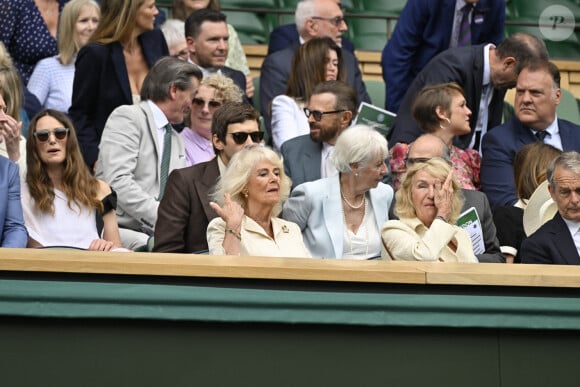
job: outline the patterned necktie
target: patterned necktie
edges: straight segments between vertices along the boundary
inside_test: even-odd
[[[169,123],[165,126],[165,130],[163,146],[163,150],[160,169],[160,184],[159,201],[163,197],[164,191],[166,184],[169,171],[169,167],[171,155],[171,139],[172,127]]]
[[[536,130],[535,135],[539,142],[544,142],[545,137],[549,134],[544,130],[540,130],[542,131],[537,131]]]
[[[460,47],[467,46],[471,45],[471,24],[469,19],[469,15],[473,7],[471,4],[466,4],[461,10],[461,22],[459,28],[458,41],[457,46]]]

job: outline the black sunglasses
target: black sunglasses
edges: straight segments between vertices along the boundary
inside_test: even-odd
[[[239,145],[244,144],[249,135],[253,143],[258,143],[262,141],[264,137],[264,133],[260,131],[256,131],[258,132],[250,132],[252,133],[244,132],[238,132],[230,133],[235,143]]]
[[[69,128],[64,128],[60,127],[62,128],[56,128],[52,130],[45,129],[36,131],[34,134],[38,141],[43,142],[45,142],[49,140],[50,134],[53,134],[57,140],[62,140],[66,138],[69,132]]]
[[[324,112],[315,110],[313,111],[307,108],[303,108],[304,112],[307,118],[308,118],[312,115],[315,121],[319,121],[322,119],[323,115],[340,113],[346,111],[346,109],[327,111]]]
[[[201,108],[205,106],[206,102],[208,104],[209,108],[214,109],[216,109],[222,106],[221,102],[215,100],[211,100],[207,101],[203,99],[199,98],[193,98],[192,100],[192,104],[196,106]]]

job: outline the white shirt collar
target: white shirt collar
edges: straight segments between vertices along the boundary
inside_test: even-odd
[[[157,129],[164,129],[165,127],[169,122],[167,118],[163,112],[153,101],[149,100],[145,101],[147,102],[152,112],[154,121],[156,125]]]

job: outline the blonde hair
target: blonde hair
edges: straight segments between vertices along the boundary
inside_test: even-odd
[[[97,42],[103,44],[129,40],[134,29],[137,11],[143,4],[146,0],[103,0],[101,4],[101,19],[98,26],[90,40],[92,42]]]
[[[270,148],[255,144],[247,146],[235,154],[231,159],[225,172],[219,179],[211,196],[212,200],[221,205],[224,203],[224,195],[229,193],[232,201],[236,202],[244,208],[247,206],[247,199],[242,193],[247,186],[250,177],[255,167],[262,161],[268,161],[275,165],[280,171],[280,202],[273,207],[270,215],[273,217],[277,216],[282,211],[282,204],[286,199],[290,193],[291,181],[284,171],[284,167],[281,157]]]
[[[23,103],[23,88],[20,76],[18,72],[14,66],[10,56],[3,43],[0,41],[0,92],[6,105],[6,113],[19,122],[21,119],[21,110]]]
[[[58,48],[60,56],[59,59],[62,64],[66,65],[72,63],[76,55],[81,48],[79,36],[76,28],[76,24],[84,6],[91,6],[95,8],[99,17],[100,17],[100,6],[93,0],[72,0],[64,6],[60,17],[58,35]]]
[[[219,74],[203,78],[199,86],[206,86],[216,89],[215,96],[216,99],[221,100],[222,104],[233,102],[236,103],[242,103],[243,101],[242,92],[239,87],[235,84],[231,78]],[[191,127],[191,114],[187,114],[184,119],[184,123],[187,127]]]
[[[395,212],[397,216],[404,218],[415,218],[417,215],[413,204],[412,195],[412,180],[416,173],[423,170],[432,176],[441,180],[442,182],[445,181],[451,170],[451,166],[448,162],[441,158],[437,157],[424,162],[419,162],[412,165],[407,171],[403,178],[402,184],[396,194],[396,203]],[[454,194],[450,212],[449,223],[455,223],[460,213],[463,203],[463,196],[460,190],[460,187],[455,178],[452,178],[452,183]]]

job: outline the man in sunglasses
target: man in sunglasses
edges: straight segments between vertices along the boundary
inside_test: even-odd
[[[312,94],[304,111],[308,119],[311,134],[296,137],[287,141],[282,145],[281,150],[284,160],[285,172],[292,179],[293,188],[305,182],[332,176],[337,172],[329,159],[338,136],[350,125],[358,105],[357,96],[355,90],[344,82],[338,81],[327,81],[319,84],[313,89]]]
[[[106,123],[101,140],[96,175],[108,183],[118,196],[117,217],[122,242],[125,247],[135,249],[146,245],[155,225],[159,200],[163,196],[168,174],[173,169],[186,167],[183,140],[171,125],[183,122],[184,116],[191,109],[191,103],[202,76],[201,71],[194,65],[172,57],[163,57],[153,66],[144,80],[141,91],[141,102],[137,105],[126,105],[116,108],[109,117]]]
[[[293,56],[300,44],[308,41],[316,37],[331,37],[340,47],[342,34],[348,30],[343,13],[336,0],[306,0],[298,3],[295,14],[296,24],[300,36],[300,40],[287,47],[266,56],[262,64],[260,78],[260,108],[267,130],[271,132],[271,120],[270,109],[272,99],[276,96],[285,93],[287,80],[291,71],[291,65]],[[343,48],[342,56],[346,70],[347,83],[353,87],[356,91],[359,101],[371,102],[361,75],[358,60],[351,52]]]
[[[213,144],[216,155],[212,160],[186,168],[174,170],[169,177],[165,194],[159,205],[158,217],[156,226],[153,251],[158,252],[190,253],[207,251],[208,247],[206,237],[207,226],[211,220],[218,216],[209,205],[209,193],[229,163],[232,156],[247,145],[254,143],[262,143],[264,133],[259,131],[259,115],[250,104],[231,102],[225,104],[214,113],[211,127]]]
[[[496,236],[496,230],[490,206],[486,196],[482,192],[474,190],[461,189],[465,200],[461,211],[463,212],[472,207],[474,207],[478,215],[481,225],[485,247],[485,251],[481,254],[476,254],[479,261],[482,262],[505,263],[505,258],[500,250],[499,242]],[[440,157],[448,161],[450,156],[448,147],[440,138],[432,134],[424,134],[416,139],[409,147],[407,156],[405,160],[408,168],[414,163],[423,162],[435,157]],[[391,208],[395,208],[393,203]]]
[[[218,11],[207,9],[201,9],[191,13],[185,21],[185,32],[189,53],[189,58],[190,62],[196,64],[202,71],[204,77],[216,74],[220,74],[232,79],[240,89],[244,95],[244,102],[248,103],[254,92],[253,82],[247,82],[246,77],[242,72],[226,66],[225,65],[229,50],[229,43],[228,45],[229,34],[226,19],[226,15]]]

